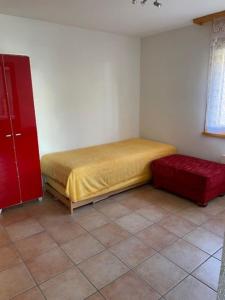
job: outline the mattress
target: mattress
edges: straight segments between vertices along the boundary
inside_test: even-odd
[[[60,193],[66,196],[73,202],[77,202],[109,193],[138,184],[144,183],[152,178],[149,166],[153,160],[176,153],[176,149],[174,146],[144,139],[130,139],[124,141],[84,148],[44,155],[41,160],[41,166],[42,172],[48,179],[49,184],[53,183],[56,190],[60,189]]]

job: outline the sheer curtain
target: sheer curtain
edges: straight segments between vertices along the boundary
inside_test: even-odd
[[[225,18],[215,20],[213,24],[213,31],[211,45],[210,67],[209,70],[208,95],[207,107],[206,118],[205,131],[211,133],[220,134],[225,134]]]

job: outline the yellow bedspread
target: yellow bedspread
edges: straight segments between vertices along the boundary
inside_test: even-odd
[[[65,194],[74,202],[85,200],[94,197],[98,196],[150,180],[151,174],[149,166],[151,161],[155,159],[175,153],[176,151],[174,146],[153,141],[141,139],[131,139],[124,141],[69,151],[49,154],[42,157],[41,164],[43,174],[57,182],[65,188]]]

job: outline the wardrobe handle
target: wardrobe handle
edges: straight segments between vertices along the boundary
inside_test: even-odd
[[[21,136],[23,134],[21,133],[16,133],[16,136]]]
[[[6,138],[9,138],[13,136],[10,134],[5,135]]]

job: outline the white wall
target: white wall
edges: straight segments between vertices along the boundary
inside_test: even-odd
[[[140,43],[139,39],[69,27],[43,22],[8,16],[0,15],[0,53],[6,53],[27,55],[31,58],[33,84],[40,150],[41,154],[49,152],[114,141],[139,135],[140,51]]]
[[[209,53],[210,27],[191,26],[181,29],[142,39],[142,53],[140,53],[140,43],[139,39],[110,34],[15,17],[0,15],[0,53],[24,54],[31,57],[33,84],[40,149],[41,154],[49,152],[80,147],[133,137],[139,135],[140,56],[141,58],[141,93],[140,118],[141,136],[173,144],[178,147],[179,152],[210,159],[219,160],[220,155],[225,153],[225,140],[214,138],[205,137],[201,135],[204,125],[207,88],[207,76]]]
[[[209,57],[210,33],[210,27],[206,26],[195,26],[194,25],[185,28],[142,39],[141,80],[141,99],[140,118],[141,136],[165,142],[171,143],[177,146],[179,152],[204,158],[216,160],[220,160],[220,155],[225,153],[225,140],[216,138],[202,136],[201,134],[204,128],[207,88],[207,77]]]

